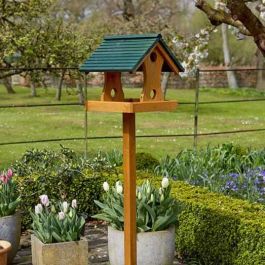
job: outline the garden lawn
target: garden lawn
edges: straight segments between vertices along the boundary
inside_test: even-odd
[[[84,120],[85,112],[83,106],[57,106],[55,107],[21,108],[0,108],[0,169],[8,166],[22,155],[27,149],[36,148],[58,149],[60,144],[73,149],[81,153],[85,150],[84,140],[42,143],[7,145],[1,145],[1,143],[47,139],[53,138],[84,137]],[[265,128],[265,116],[264,101],[252,102],[199,105],[199,132],[204,133],[231,130]],[[143,113],[137,114],[137,135],[165,134],[188,134],[193,133],[194,115],[194,105],[180,105],[176,111],[171,113]],[[193,137],[187,137],[169,138],[137,138],[137,152],[148,152],[159,158],[168,154],[173,155],[185,148],[193,148]],[[99,136],[121,136],[122,132],[121,114],[105,113],[88,113],[88,137]],[[40,88],[38,92],[39,97],[35,98],[29,96],[30,92],[28,88],[15,87],[17,93],[13,95],[6,94],[4,88],[0,85],[0,105],[15,104],[28,104],[57,103],[54,99],[55,91],[51,88],[46,90]],[[209,144],[214,144],[232,142],[236,144],[258,148],[265,148],[264,140],[265,132],[254,132],[230,135],[206,136],[200,137],[198,143],[200,147]],[[207,101],[230,100],[256,98],[265,98],[265,93],[247,89],[232,91],[228,89],[202,89],[200,95],[200,101]],[[88,140],[88,148],[90,152],[101,150],[121,149],[122,143],[121,139]],[[194,90],[168,90],[167,99],[176,99],[180,102],[194,102]],[[71,102],[77,102],[78,97],[73,90],[63,92],[62,103]],[[88,88],[88,99],[99,99],[101,89],[95,88]],[[141,89],[125,89],[126,97],[138,97]]]

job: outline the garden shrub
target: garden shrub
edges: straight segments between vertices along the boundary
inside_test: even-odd
[[[20,195],[23,202],[21,205],[22,217],[22,223],[23,229],[30,228],[31,218],[29,213],[39,201],[39,196],[43,194],[47,194],[51,200],[63,200],[65,197],[68,200],[77,199],[78,203],[78,210],[88,217],[96,213],[96,208],[93,200],[100,199],[103,181],[113,175],[113,179],[117,178],[119,170],[114,167],[99,153],[90,159],[84,160],[73,151],[63,147],[58,151],[39,150],[35,149],[27,151],[12,167],[16,175],[15,180],[17,184]]]
[[[88,217],[96,213],[96,208],[94,204],[94,200],[100,198],[102,187],[105,177],[101,176],[94,176],[90,173],[91,174],[77,174],[72,178],[64,182],[64,178],[60,178],[54,173],[53,175],[45,176],[38,175],[34,175],[19,177],[21,176],[15,178],[21,198],[23,203],[21,203],[22,219],[22,223],[23,229],[29,228],[32,221],[29,212],[33,210],[35,205],[39,202],[39,196],[43,194],[47,194],[51,201],[61,200],[65,199],[69,200],[77,199],[78,205],[78,211]]]
[[[149,153],[141,152],[140,153],[136,153],[136,169],[139,170],[144,170],[149,171],[147,170],[153,171],[155,167],[159,165],[159,161],[150,154]]]
[[[196,187],[191,186],[182,182],[174,182],[172,189],[177,200],[184,206],[184,210],[181,214],[176,235],[176,243],[177,249],[181,255],[195,257],[203,264],[208,265],[260,265],[265,264],[265,212],[263,206],[259,204],[251,204],[246,201],[237,199],[211,192],[204,188]]]

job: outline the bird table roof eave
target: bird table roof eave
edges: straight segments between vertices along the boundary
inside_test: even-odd
[[[183,72],[184,69],[173,53],[171,51],[162,38],[161,34],[146,34],[144,35],[121,35],[109,36],[105,37],[102,43],[90,57],[86,60],[84,64],[80,66],[80,71],[85,73],[94,72],[135,72],[139,71],[143,61],[146,57],[155,47],[160,46],[165,51],[165,55],[167,55],[165,59],[167,63],[163,67],[162,72]]]

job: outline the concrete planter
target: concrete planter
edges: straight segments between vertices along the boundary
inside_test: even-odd
[[[163,231],[153,232],[137,233],[137,264],[142,265],[172,265],[174,260],[175,244],[175,227],[173,226],[168,229]],[[108,246],[110,265],[124,265],[124,232],[116,230],[109,226],[108,229]]]
[[[32,264],[35,265],[84,265],[88,264],[88,242],[85,238],[79,241],[66,242],[49,244],[45,244],[41,242],[38,238],[33,235],[31,237],[32,259]]]
[[[6,265],[7,263],[7,256],[11,249],[11,245],[10,243],[6,241],[1,241],[0,239],[0,265]]]
[[[10,242],[13,249],[9,252],[8,257],[8,264],[11,264],[13,259],[15,256],[18,250],[20,241],[21,229],[21,215],[18,211],[17,213],[11,216],[1,217],[0,220],[0,240],[4,240]]]

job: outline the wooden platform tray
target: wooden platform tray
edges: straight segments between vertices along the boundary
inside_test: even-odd
[[[174,111],[177,107],[178,103],[175,101],[158,101],[138,102],[131,100],[128,102],[124,102],[102,101],[87,101],[86,106],[87,111],[92,112],[110,112],[127,113],[148,112],[154,112],[159,111],[157,112],[168,111]]]

